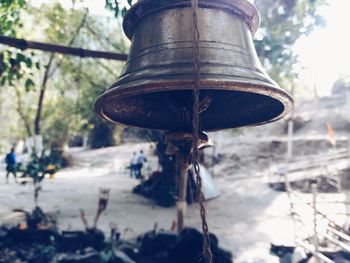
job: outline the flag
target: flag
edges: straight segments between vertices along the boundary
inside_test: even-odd
[[[330,123],[328,123],[326,124],[327,128],[327,133],[328,141],[334,146],[336,146],[336,142],[333,129]]]

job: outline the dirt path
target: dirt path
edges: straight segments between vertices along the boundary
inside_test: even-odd
[[[269,190],[261,179],[249,179],[236,181],[225,178],[220,178],[215,180],[222,192],[222,197],[207,203],[210,230],[218,235],[220,242],[223,247],[232,251],[237,258],[235,262],[258,262],[253,257],[266,258],[265,262],[275,262],[268,254],[269,242],[274,241],[280,244],[288,244],[293,236],[284,230],[292,227],[289,218],[286,214],[285,197]],[[110,200],[107,211],[101,218],[99,227],[107,232],[111,223],[116,224],[123,233],[127,229],[126,237],[131,237],[151,229],[157,221],[159,228],[169,229],[176,214],[175,208],[163,208],[156,206],[150,201],[142,197],[132,194],[131,189],[139,182],[129,178],[127,174],[121,175],[109,175],[93,177],[82,170],[80,176],[69,177],[64,173],[53,180],[45,180],[40,197],[40,204],[45,212],[58,212],[60,229],[82,229],[83,226],[79,217],[79,209],[84,209],[91,223],[96,210],[99,187],[111,188]],[[5,224],[16,222],[8,215],[11,210],[17,208],[28,210],[33,209],[32,185],[20,186],[11,183],[7,185],[2,182],[0,186],[0,216]],[[200,228],[198,207],[194,205],[188,208],[187,225]],[[80,170],[75,170],[76,175]]]

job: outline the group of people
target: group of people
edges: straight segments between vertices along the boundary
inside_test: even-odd
[[[146,155],[144,153],[142,149],[139,153],[134,152],[130,163],[130,176],[131,178],[142,179],[143,177],[142,173],[142,169],[144,165],[147,161]],[[16,155],[15,150],[13,147],[10,152],[6,155],[5,161],[6,163],[6,181],[8,184],[10,174],[14,175],[14,179],[17,183],[17,159]]]
[[[144,165],[147,161],[147,159],[142,149],[139,153],[134,152],[130,163],[130,177],[133,178],[139,179],[143,179],[142,170],[142,169]]]

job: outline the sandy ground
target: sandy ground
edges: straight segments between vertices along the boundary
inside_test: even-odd
[[[44,189],[40,195],[40,206],[47,212],[57,212],[61,229],[82,229],[83,226],[79,217],[79,208],[85,209],[91,223],[96,210],[99,187],[111,188],[111,196],[107,212],[102,216],[99,227],[107,232],[111,223],[116,224],[123,231],[129,228],[128,237],[150,230],[157,221],[160,228],[169,229],[172,222],[176,215],[175,209],[168,209],[154,206],[152,202],[139,196],[132,194],[130,190],[138,182],[125,176],[110,175],[95,177],[57,178],[53,180],[46,180],[43,185]],[[209,226],[211,231],[219,236],[221,245],[233,252],[237,257],[250,258],[252,250],[261,257],[268,257],[269,240],[287,244],[292,242],[292,237],[286,229],[292,227],[284,209],[275,209],[282,206],[286,199],[267,189],[259,189],[259,179],[247,180],[243,185],[233,181],[218,179],[216,181],[222,192],[222,196],[218,199],[210,201],[207,206]],[[8,216],[12,209],[19,208],[30,210],[33,206],[32,186],[23,186],[0,184],[0,201],[1,209],[0,213],[4,223],[13,222],[13,218]],[[197,206],[188,207],[187,223],[189,226],[200,227],[199,215]],[[269,260],[265,262],[274,262]],[[271,229],[275,230],[271,233]]]
[[[111,188],[111,194],[107,212],[100,218],[99,227],[108,233],[111,224],[116,224],[126,237],[132,237],[149,230],[157,223],[160,228],[169,229],[176,216],[176,208],[162,208],[155,205],[149,200],[131,193],[131,189],[139,183],[134,179],[130,179],[126,167],[133,152],[143,149],[151,156],[152,147],[148,144],[130,144],[121,146],[91,151],[73,150],[72,154],[76,160],[74,168],[66,169],[58,173],[55,179],[48,179],[43,182],[43,189],[39,198],[39,204],[46,212],[57,213],[61,230],[68,229],[84,229],[79,216],[79,209],[84,209],[90,221],[92,221],[96,211],[99,188]],[[252,174],[228,174],[224,177],[215,177],[215,181],[222,193],[220,198],[207,202],[208,219],[210,230],[218,236],[222,247],[232,251],[235,257],[235,262],[278,262],[277,258],[269,255],[270,242],[287,245],[293,244],[294,233],[292,221],[288,215],[289,207],[288,199],[285,194],[273,191],[267,187],[267,179],[263,177],[264,171]],[[32,185],[21,186],[11,182],[6,185],[3,178],[0,184],[0,217],[3,223],[15,223],[19,216],[10,212],[17,208],[31,210],[34,206]],[[197,205],[188,206],[187,225],[200,228],[200,219]],[[151,157],[150,162],[152,167],[156,167],[156,159]]]
[[[126,168],[133,152],[143,149],[149,157],[151,170],[157,169],[157,160],[152,155],[153,148],[151,144],[145,143],[137,143],[96,150],[89,150],[73,149],[71,153],[75,161],[73,167],[59,172],[55,179],[46,179],[43,184],[43,190],[40,194],[39,201],[40,206],[47,212],[57,214],[60,229],[84,229],[79,214],[79,209],[84,209],[91,223],[96,212],[99,188],[110,188],[110,199],[106,213],[100,218],[99,227],[108,233],[111,224],[115,224],[127,239],[152,229],[156,222],[159,228],[169,229],[176,216],[176,208],[162,208],[154,205],[152,201],[131,193],[131,189],[139,183],[135,179],[130,178]],[[220,245],[233,253],[236,263],[272,263],[279,262],[278,258],[269,254],[270,243],[281,245],[294,245],[295,234],[306,237],[312,228],[312,211],[296,203],[296,207],[304,217],[309,226],[307,230],[299,230],[295,233],[293,221],[289,215],[289,202],[287,194],[271,190],[268,186],[268,169],[252,170],[254,169],[234,170],[231,163],[220,164],[213,168],[215,182],[222,193],[220,197],[207,203],[209,229],[219,237]],[[3,223],[12,224],[18,221],[18,215],[10,212],[17,207],[29,211],[34,207],[33,194],[33,187],[29,184],[24,186],[16,185],[12,181],[6,185],[4,175],[0,180],[0,219]],[[330,202],[347,200],[344,194],[320,194],[318,198],[326,203],[319,205],[319,209],[325,212],[334,211],[334,219],[341,223],[346,222],[343,214],[347,212],[342,205],[335,205]],[[200,228],[200,219],[198,205],[188,207],[186,222],[188,226]],[[233,138],[217,134],[212,136],[216,142],[226,142],[221,145],[218,143],[217,151],[228,152],[232,150],[227,145],[235,146]],[[303,199],[311,203],[313,197],[309,194],[302,194]]]
[[[125,168],[133,151],[144,149],[150,155],[151,147],[147,144],[130,145],[108,148],[95,151],[73,151],[73,155],[77,161],[75,168],[66,169],[58,173],[55,179],[48,179],[43,182],[43,189],[39,198],[39,204],[46,212],[57,213],[61,230],[68,229],[82,229],[83,226],[79,216],[79,209],[84,209],[90,221],[92,221],[96,211],[99,187],[112,189],[107,212],[100,218],[99,227],[107,232],[112,224],[116,224],[127,238],[152,229],[156,222],[160,228],[169,229],[176,216],[176,208],[162,208],[155,205],[149,200],[131,193],[131,189],[139,183],[134,179],[130,179]],[[271,191],[266,185],[266,180],[258,177],[249,178],[245,174],[215,178],[215,180],[222,193],[221,197],[207,202],[209,229],[218,236],[222,247],[233,252],[237,262],[278,262],[276,258],[268,254],[270,242],[287,245],[293,243],[293,231],[287,231],[294,228],[288,214],[288,209],[286,195]],[[24,186],[16,185],[11,180],[9,184],[5,184],[4,176],[0,182],[0,217],[3,223],[13,223],[18,220],[18,216],[10,212],[16,208],[31,210],[34,206],[32,185],[28,184]],[[199,210],[197,205],[188,206],[187,225],[200,228]],[[156,165],[156,160],[151,158],[152,168]]]

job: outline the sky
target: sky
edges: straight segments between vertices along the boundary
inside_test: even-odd
[[[316,85],[319,95],[329,95],[333,84],[340,74],[350,75],[350,0],[329,0],[329,6],[325,7],[320,10],[321,15],[326,19],[327,23],[326,27],[317,29],[308,36],[301,38],[295,45],[294,50],[299,56],[300,66],[301,70],[300,75],[301,80],[310,85]]]
[[[333,84],[339,75],[350,75],[350,0],[329,0],[329,5],[319,10],[320,14],[327,20],[327,25],[323,28],[318,28],[309,35],[301,38],[295,45],[294,50],[299,56],[300,63],[297,67],[300,71],[300,79],[303,84],[313,87],[316,86],[319,95],[329,95]],[[107,16],[112,14],[106,11],[104,7],[104,0],[91,0],[79,1],[76,3],[88,7],[92,14]],[[64,6],[71,7],[71,0],[59,0]],[[48,2],[48,0],[32,0],[32,4],[38,4]]]

